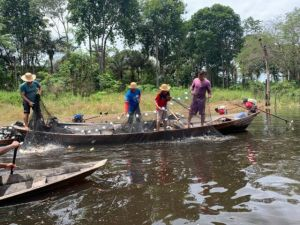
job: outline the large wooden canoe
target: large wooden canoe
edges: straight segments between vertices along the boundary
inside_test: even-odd
[[[190,128],[184,128],[156,131],[148,131],[132,133],[114,133],[114,130],[108,130],[92,129],[91,127],[87,126],[90,130],[84,130],[84,132],[64,133],[51,132],[31,131],[27,134],[34,136],[35,141],[43,143],[56,143],[68,145],[80,145],[103,144],[116,144],[137,143],[161,141],[167,141],[207,135],[214,133],[214,131],[218,131],[223,134],[226,134],[244,131],[258,114],[259,113],[254,113],[241,118],[235,118],[234,115],[226,115],[226,118],[230,118],[230,121],[224,121],[222,117],[219,117],[206,125],[201,127],[199,123],[194,123],[194,127]],[[69,124],[68,128],[73,129],[75,125]],[[15,129],[23,129],[17,127]],[[80,126],[84,126],[82,123]]]
[[[108,161],[106,160],[99,161],[95,163],[89,163],[73,166],[68,166],[60,168],[54,168],[43,170],[36,170],[32,172],[20,173],[16,173],[12,175],[4,175],[0,176],[0,204],[8,204],[13,203],[16,199],[20,199],[37,193],[55,189],[59,187],[64,186],[84,178],[90,175],[105,164]]]

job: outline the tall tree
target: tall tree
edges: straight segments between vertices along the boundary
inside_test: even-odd
[[[1,13],[3,17],[3,22],[5,26],[5,32],[10,34],[13,38],[14,45],[15,45],[20,62],[23,67],[23,71],[30,69],[34,71],[36,62],[38,64],[38,57],[42,46],[40,44],[47,34],[45,30],[46,25],[43,19],[43,15],[37,6],[34,1],[26,0],[3,0],[1,3]]]
[[[287,80],[295,80],[300,81],[300,8],[296,8],[293,12],[288,13],[284,21],[278,24],[277,45],[279,54],[278,57],[278,62],[284,73],[287,74]]]
[[[77,26],[77,30],[76,34],[78,42],[83,42],[88,37],[90,53],[91,53],[93,47],[98,58],[100,72],[104,72],[105,66],[106,49],[108,40],[114,41],[116,35],[124,36],[128,43],[131,44],[135,41],[136,26],[139,20],[139,5],[137,0],[69,0],[68,8],[71,14],[70,17],[70,21]]]
[[[185,7],[183,1],[179,0],[145,0],[142,4],[142,14],[143,16],[142,25],[140,29],[140,41],[143,45],[143,49],[147,55],[154,56],[156,60],[156,85],[159,86],[159,77],[163,71],[167,59],[170,55],[174,54],[175,47],[182,41],[184,33],[183,32],[183,21],[182,16],[184,12]]]
[[[71,49],[72,45],[71,35],[72,37],[72,29],[71,25],[69,21],[69,16],[70,14],[68,10],[67,11],[68,0],[34,0],[38,5],[38,6],[49,21],[49,25],[54,32],[53,39],[61,43],[62,43],[63,40],[65,42],[63,46],[68,53]]]
[[[211,7],[201,9],[192,16],[190,23],[188,42],[190,46],[191,53],[198,56],[198,60],[197,65],[201,66],[205,65],[210,72],[213,73],[215,79],[218,79],[219,67],[221,69],[223,80],[223,86],[225,86],[227,80],[227,86],[229,85],[230,75],[230,68],[231,62],[241,49],[243,41],[242,37],[243,35],[243,31],[239,15],[234,12],[230,7],[225,6],[218,4],[216,4]]]

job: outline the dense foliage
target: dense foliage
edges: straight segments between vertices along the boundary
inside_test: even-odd
[[[244,21],[230,7],[217,4],[199,10],[187,20],[183,18],[185,11],[183,0],[37,0],[0,0],[0,89],[15,90],[21,82],[19,76],[28,71],[36,73],[47,91],[56,95],[67,90],[75,95],[86,96],[100,90],[121,91],[131,81],[136,81],[143,85],[158,85],[164,81],[174,86],[188,86],[198,70],[205,67],[214,86],[230,88],[244,87],[261,86],[255,81],[264,79],[265,67],[261,42],[266,47],[273,86],[275,91],[288,84],[297,90],[300,82],[300,8],[288,13],[280,22],[276,21],[272,25],[264,26],[263,22],[250,17]]]

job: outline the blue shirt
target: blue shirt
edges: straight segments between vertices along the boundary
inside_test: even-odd
[[[36,81],[34,81],[30,84],[32,85],[28,85],[27,81],[26,83],[25,81],[24,83],[20,85],[20,89],[21,93],[25,93],[24,94],[30,101],[34,102],[39,89],[41,87],[39,83]]]
[[[135,92],[132,92],[130,89],[126,92],[125,97],[125,101],[129,103],[129,113],[134,112],[137,108],[139,104],[139,100],[141,95],[141,91],[139,89],[135,89]]]

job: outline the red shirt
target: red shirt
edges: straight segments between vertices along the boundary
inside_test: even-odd
[[[218,113],[221,115],[224,115],[225,113],[225,109],[218,109]]]
[[[245,107],[249,110],[253,108],[252,107],[254,106],[254,103],[248,101],[245,103]]]
[[[167,102],[168,102],[170,98],[170,94],[168,93],[164,95],[165,94],[160,93],[156,96],[155,100],[158,106],[161,107],[165,107],[167,106]],[[159,109],[157,108],[156,108],[157,110]]]

